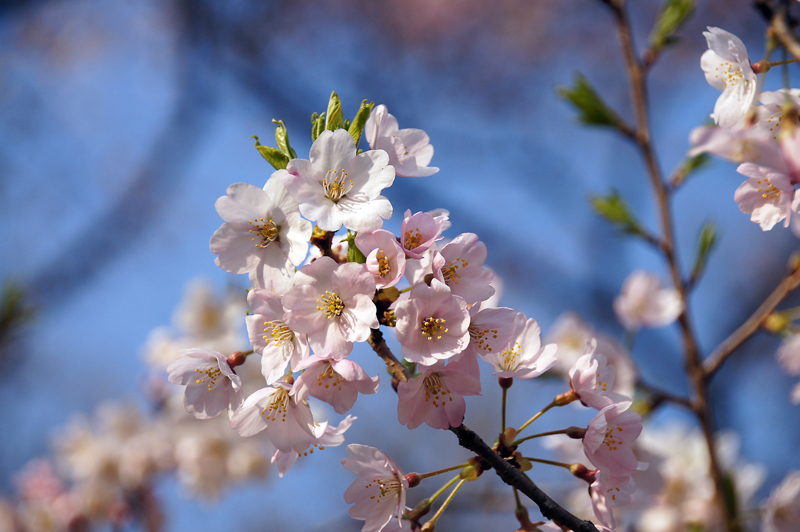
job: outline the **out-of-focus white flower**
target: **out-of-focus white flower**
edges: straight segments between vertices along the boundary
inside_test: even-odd
[[[797,530],[800,523],[800,471],[791,471],[784,479],[779,486],[773,490],[764,506],[761,522],[762,532],[793,532]]]
[[[199,419],[206,419],[215,417],[227,410],[231,415],[243,401],[242,382],[240,378],[229,365],[226,357],[219,353],[203,349],[195,348],[182,351],[184,355],[166,367],[169,374],[169,382],[180,385],[187,385],[184,400],[185,410]]]
[[[779,363],[784,370],[790,375],[796,376],[800,375],[800,334],[795,334],[784,341],[776,354]],[[800,404],[800,383],[798,383],[792,391],[791,396],[791,400],[793,404]]]
[[[660,281],[656,276],[643,271],[634,271],[623,283],[621,294],[614,301],[613,307],[616,315],[622,325],[629,331],[634,331],[641,327],[662,327],[674,322],[683,311],[684,306],[679,292],[675,289],[663,288]]]
[[[722,127],[729,128],[739,126],[755,100],[757,85],[757,78],[751,67],[746,48],[740,39],[731,33],[715,27],[708,27],[709,32],[704,32],[709,48],[701,57],[701,66],[709,83],[722,92],[716,103],[712,118]]]

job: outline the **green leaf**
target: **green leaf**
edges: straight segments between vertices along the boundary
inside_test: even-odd
[[[698,239],[698,244],[697,253],[693,270],[692,277],[693,283],[697,280],[704,269],[711,252],[717,243],[717,227],[715,223],[710,221],[706,221],[701,229]]]
[[[593,195],[590,199],[591,204],[597,214],[611,223],[623,232],[631,234],[644,235],[646,234],[638,222],[633,215],[625,200],[613,189],[607,196]]]
[[[325,129],[329,130],[344,129],[344,121],[340,98],[335,91],[333,91],[330,98],[327,110],[327,120],[325,125]]]
[[[358,145],[366,122],[369,117],[374,106],[374,102],[368,103],[366,99],[362,101],[362,102],[359,110],[349,127],[348,131],[353,138],[356,145]]]
[[[358,248],[355,243],[355,238],[358,233],[351,233],[348,229],[348,234],[346,240],[348,244],[347,257],[348,262],[352,262],[360,264],[364,264],[366,261],[366,257]]]
[[[675,40],[674,35],[692,14],[695,8],[695,4],[694,0],[664,0],[662,5],[654,27],[650,37],[650,46],[653,51],[657,51]]]
[[[273,119],[273,122],[279,126],[276,130],[276,142],[279,149],[291,159],[296,159],[297,155],[290,145],[288,137],[288,132],[285,123],[281,120],[277,120]]]
[[[708,167],[711,163],[711,157],[706,153],[701,153],[691,157],[686,157],[680,164],[672,176],[670,184],[673,188],[677,188],[679,186],[693,173],[697,171]]]
[[[318,113],[313,113],[311,118],[312,128],[312,141],[315,141],[321,133],[321,132],[325,130],[325,114],[324,112],[320,115],[316,114]]]
[[[250,137],[255,139],[255,147],[264,158],[277,170],[286,168],[289,161],[289,157],[281,151],[279,149],[268,146],[261,145],[258,137],[254,135],[255,136]]]
[[[583,123],[595,125],[609,126],[624,130],[626,127],[624,122],[614,110],[607,106],[585,77],[578,73],[573,87],[561,87],[557,88],[557,94],[562,98],[570,102],[580,113],[579,118]]]

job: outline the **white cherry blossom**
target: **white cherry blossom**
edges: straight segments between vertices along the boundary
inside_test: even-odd
[[[672,323],[683,311],[684,306],[679,292],[674,289],[663,288],[660,281],[655,275],[639,270],[630,274],[623,284],[621,294],[614,300],[613,307],[616,315],[620,322],[627,330],[634,331],[641,327],[661,327]]]
[[[169,373],[169,382],[181,385],[186,385],[184,404],[187,412],[192,413],[197,419],[206,419],[215,417],[227,410],[231,414],[243,401],[242,383],[240,378],[227,363],[227,358],[219,353],[203,349],[195,348],[181,351],[185,354],[173,362],[166,368]]]
[[[294,384],[292,394],[297,396],[297,400],[305,400],[310,395],[331,405],[337,413],[344,414],[352,408],[359,394],[376,394],[380,380],[378,376],[370,378],[361,366],[350,360],[337,360],[330,356],[312,355],[296,367],[294,371],[303,371]]]
[[[589,461],[603,473],[613,477],[625,477],[639,469],[640,465],[634,453],[631,445],[641,433],[642,427],[642,417],[638,413],[628,410],[632,403],[627,401],[622,403],[612,404],[602,409],[589,424],[583,440],[584,444],[584,451]]]
[[[791,532],[796,531],[800,520],[800,471],[791,471],[784,479],[779,486],[773,490],[764,507],[761,522],[761,532]]]
[[[517,313],[514,320],[509,342],[499,351],[489,351],[479,354],[482,359],[493,366],[494,370],[493,374],[499,377],[527,379],[536,377],[544,373],[556,363],[555,353],[558,347],[554,344],[542,345],[540,335],[540,328],[537,322],[532,318],[528,319],[523,313]]]
[[[438,172],[438,168],[429,166],[435,149],[430,145],[428,135],[421,129],[400,129],[396,118],[389,113],[385,105],[381,104],[373,109],[364,127],[365,136],[371,148],[383,150],[388,153],[390,164],[394,166],[397,175],[404,177],[426,177]]]
[[[709,27],[707,32],[703,33],[707,40],[709,48],[701,57],[701,66],[709,83],[722,92],[716,103],[712,117],[721,127],[732,128],[740,125],[754,102],[757,88],[757,78],[751,67],[746,48],[740,39],[731,33],[715,27]]]
[[[607,359],[602,353],[596,352],[597,342],[593,338],[587,345],[585,353],[570,370],[569,375],[572,389],[582,403],[590,407],[600,410],[611,404],[623,401],[626,397],[612,392],[615,380],[615,367],[609,364]]]
[[[348,510],[352,518],[366,521],[361,532],[380,532],[394,519],[398,527],[402,526],[400,516],[405,512],[406,494],[409,485],[404,473],[392,459],[376,448],[357,444],[351,444],[346,448],[349,456],[341,461],[344,467],[359,476],[344,493],[345,502],[355,505]]]

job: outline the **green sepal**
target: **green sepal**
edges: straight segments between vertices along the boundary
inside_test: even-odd
[[[364,128],[374,106],[374,102],[367,103],[366,99],[362,101],[360,108],[349,127],[348,131],[354,140],[355,144],[358,145]]]
[[[646,234],[637,220],[636,220],[626,202],[613,188],[610,193],[604,196],[600,195],[594,195],[590,197],[590,202],[596,213],[614,225],[620,230],[629,234],[644,235]]]
[[[287,166],[290,158],[280,150],[269,146],[265,146],[260,144],[258,136],[253,135],[251,138],[255,139],[255,146],[264,159],[268,161],[276,170],[285,169]]]
[[[325,114],[324,112],[320,115],[316,114],[318,113],[313,113],[311,117],[312,129],[312,141],[315,141],[321,133],[321,132],[325,130]]]
[[[333,91],[330,98],[327,110],[327,118],[325,126],[325,129],[329,130],[344,129],[344,121],[340,98],[335,91]]]
[[[609,126],[619,129],[625,129],[625,123],[617,113],[606,104],[584,76],[578,73],[573,87],[568,87],[562,86],[557,89],[557,94],[562,98],[568,101],[580,112],[579,118],[583,123],[592,125]]]
[[[358,248],[355,243],[355,238],[357,235],[357,233],[351,233],[348,229],[348,232],[346,240],[348,244],[347,257],[348,262],[352,262],[360,264],[364,264],[366,261],[366,257]]]
[[[272,119],[273,122],[279,126],[276,130],[276,142],[279,149],[291,159],[297,159],[297,154],[290,145],[288,137],[288,132],[285,123],[281,120]]]
[[[650,37],[650,47],[655,53],[675,40],[675,34],[691,15],[694,12],[695,4],[694,0],[664,0],[659,13],[654,27]]]

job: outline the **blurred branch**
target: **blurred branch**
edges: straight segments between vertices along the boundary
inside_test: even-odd
[[[796,263],[791,273],[783,279],[777,287],[748,319],[716,348],[705,362],[704,367],[705,379],[710,380],[717,372],[732,353],[754,334],[758,331],[765,321],[787,295],[800,286],[800,264]]]

